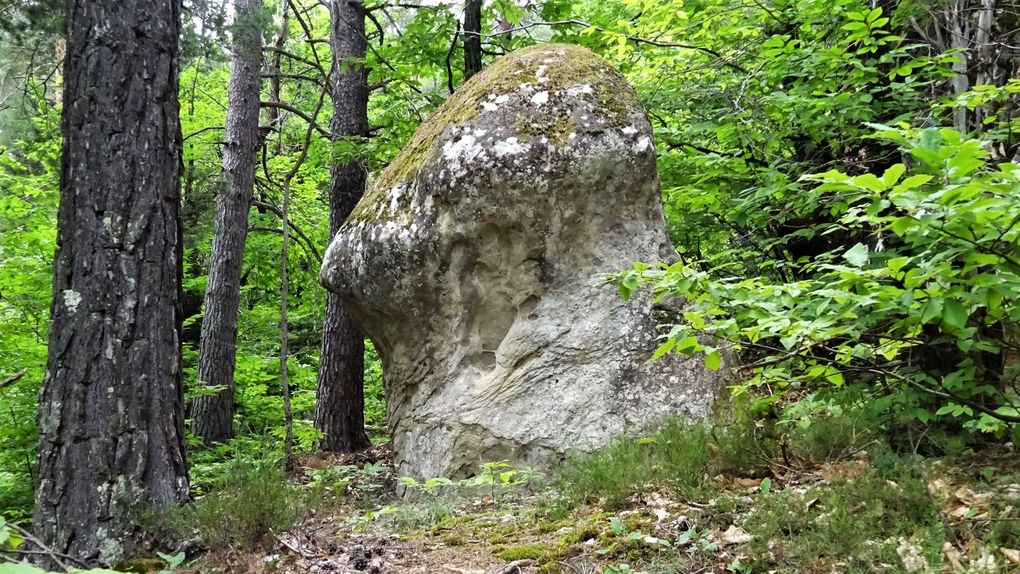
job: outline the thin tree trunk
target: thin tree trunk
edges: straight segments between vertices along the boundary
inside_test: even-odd
[[[308,157],[316,124],[327,94],[327,87],[324,85],[306,130],[302,147],[295,162],[285,176],[281,185],[283,201],[279,216],[283,222],[281,250],[281,299],[280,308],[281,322],[280,349],[281,385],[283,398],[285,431],[284,451],[285,455],[285,465],[288,471],[293,470],[293,426],[288,362],[289,344],[289,314],[288,251],[291,225],[287,225],[289,208],[291,197],[291,184]],[[284,7],[283,20],[285,26],[287,22],[287,11]]]
[[[205,442],[221,442],[233,437],[233,427],[237,324],[243,256],[246,239],[248,214],[254,187],[257,151],[259,147],[260,69],[262,61],[262,38],[260,20],[263,0],[234,0],[235,19],[233,30],[231,71],[228,92],[228,109],[221,190],[217,198],[217,208],[200,340],[198,378],[205,385],[225,387],[220,392],[195,398],[192,412],[192,431]]]
[[[289,25],[289,12],[286,0],[282,0],[280,4],[281,20],[281,26],[274,43],[276,50],[273,55],[272,64],[273,76],[270,80],[270,101],[282,101],[281,92],[282,54],[286,45]],[[276,131],[276,155],[283,155],[282,117],[280,108],[267,107],[268,124],[271,129]]]
[[[131,512],[146,506],[181,502],[188,498],[188,480],[184,457],[180,347],[182,256],[180,213],[181,140],[178,95],[180,4],[177,0],[67,0],[68,41],[62,120],[64,142],[48,365],[38,411],[40,434],[34,520],[35,534],[52,549],[81,559],[111,561],[134,552],[136,533]]]
[[[961,51],[957,54],[952,67],[954,74],[951,81],[955,95],[964,94],[970,87],[968,72],[968,52],[971,42],[970,24],[968,18],[969,0],[952,0],[946,8],[947,19],[951,37],[950,48]],[[954,125],[957,130],[965,135],[968,131],[968,111],[966,106],[959,105],[954,109]]]
[[[291,471],[293,463],[293,428],[288,364],[289,348],[289,319],[288,314],[289,304],[288,262],[289,232],[289,226],[282,225],[281,259],[280,264],[280,346],[279,351],[281,388],[283,400],[285,430],[284,453],[286,470]],[[288,177],[283,186],[283,197],[281,210],[285,222],[288,216],[290,200],[290,185],[291,177]]]
[[[348,315],[341,300],[328,292],[318,379],[315,425],[324,435],[318,446],[325,451],[350,452],[370,446],[364,427],[363,363],[364,347],[363,335]],[[366,53],[367,41],[364,31],[366,12],[361,2],[352,0],[331,0],[331,33],[330,42],[336,64],[332,96],[334,111],[330,130],[338,136],[366,137],[368,132],[367,107],[369,92],[367,70],[362,63]],[[357,157],[333,164],[330,200],[330,234],[335,235],[363,194],[367,176],[365,166]]]
[[[482,18],[482,0],[466,0],[464,6],[464,36],[465,80],[482,70],[481,24]]]

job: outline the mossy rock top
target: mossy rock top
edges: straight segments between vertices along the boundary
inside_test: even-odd
[[[387,218],[384,210],[374,209],[388,191],[417,177],[433,159],[449,159],[449,154],[436,153],[467,128],[477,135],[474,149],[484,149],[497,158],[511,154],[534,142],[561,149],[570,145],[572,140],[588,131],[601,131],[609,128],[628,129],[650,135],[641,105],[622,74],[590,50],[576,45],[548,43],[519,49],[499,59],[464,84],[423,122],[401,152],[379,176],[352,215],[351,220]]]

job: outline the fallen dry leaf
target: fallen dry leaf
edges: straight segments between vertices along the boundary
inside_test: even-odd
[[[719,535],[718,540],[720,545],[724,545],[740,544],[748,542],[753,539],[753,536],[741,527],[732,524],[726,531]]]
[[[1020,564],[1020,550],[1013,549],[1007,548],[1000,548],[1000,552],[1012,563],[1016,564]]]
[[[978,493],[965,486],[961,486],[953,493],[956,499],[970,506],[982,506],[988,503],[992,496],[991,492]]]
[[[951,543],[946,542],[943,547],[943,556],[951,565],[953,573],[960,573],[964,572],[964,568],[962,564],[962,553],[954,547]]]
[[[870,464],[868,460],[864,459],[853,460],[824,463],[816,473],[827,483],[837,480],[850,480],[861,476],[867,473],[870,469]]]

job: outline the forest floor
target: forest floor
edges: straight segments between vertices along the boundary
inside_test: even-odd
[[[514,483],[514,471],[485,485],[416,487],[417,496],[396,498],[397,482],[386,466],[386,448],[355,457],[304,457],[299,474],[305,489],[320,487],[331,469],[341,469],[335,506],[320,505],[294,527],[265,540],[257,549],[244,551],[220,549],[203,554],[183,571],[245,573],[309,573],[532,574],[542,572],[628,574],[797,572],[1020,573],[1020,462],[1011,448],[996,448],[947,461],[913,458],[909,468],[862,448],[820,460],[766,461],[742,473],[718,473],[695,492],[651,483],[591,499],[568,502],[553,487]]]

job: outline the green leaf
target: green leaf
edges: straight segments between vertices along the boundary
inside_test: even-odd
[[[944,299],[940,298],[932,298],[924,305],[921,317],[921,322],[925,324],[933,322],[936,319],[941,317],[944,303]]]
[[[653,354],[652,359],[658,359],[667,354],[671,351],[676,347],[676,340],[671,338],[663,343],[657,347]]]
[[[619,289],[621,297],[625,300],[629,300],[638,285],[638,279],[635,273],[629,273],[621,279],[619,283]]]
[[[26,564],[0,564],[0,574],[46,574],[46,571]]]
[[[904,173],[906,168],[903,164],[895,164],[885,171],[881,178],[886,187],[891,186],[897,182]]]
[[[898,236],[904,236],[908,230],[915,226],[916,222],[913,217],[904,216],[896,219],[889,225],[889,229]]]
[[[611,528],[615,534],[620,535],[625,531],[625,527],[622,521],[617,517],[612,517],[610,520],[610,524]]]
[[[761,482],[759,486],[760,491],[764,494],[769,494],[772,484],[771,478],[765,477]]]
[[[958,301],[954,299],[945,300],[942,317],[944,323],[956,329],[961,329],[966,326],[969,314],[965,307]]]
[[[890,259],[887,263],[887,267],[894,273],[899,271],[909,263],[910,259],[909,257],[895,257],[897,258]]]
[[[722,359],[720,354],[717,350],[713,350],[705,353],[705,364],[710,370],[714,371],[718,371],[720,368],[722,363]]]
[[[857,243],[843,254],[843,257],[852,265],[856,267],[862,267],[868,263],[868,247],[862,243]]]

